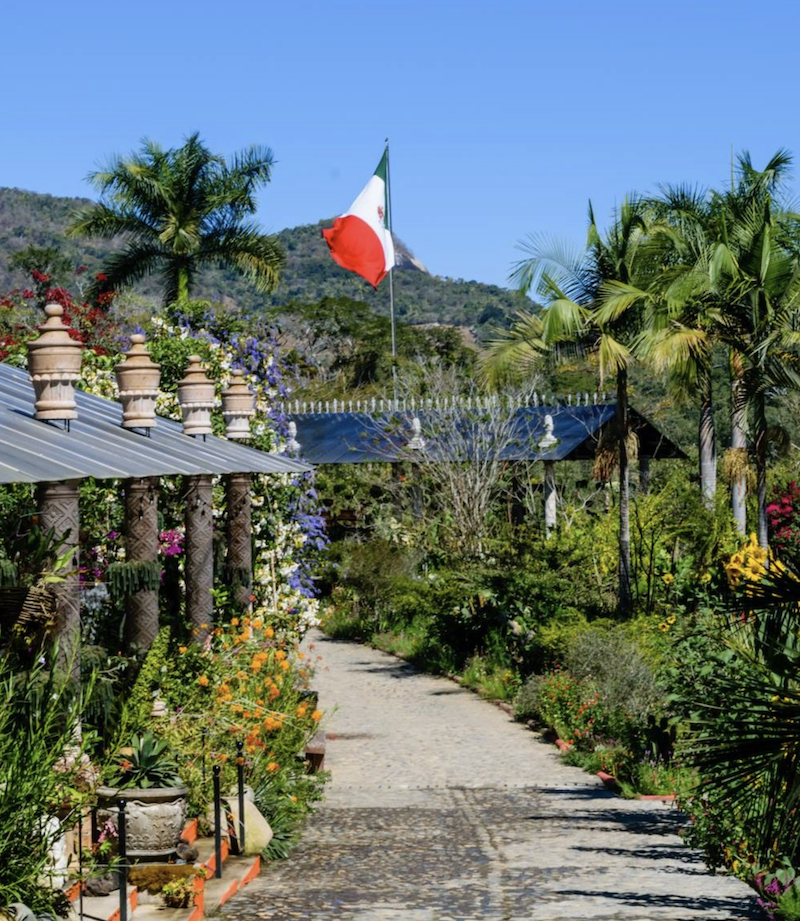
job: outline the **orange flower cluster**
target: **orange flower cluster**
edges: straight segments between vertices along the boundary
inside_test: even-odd
[[[292,762],[323,715],[318,709],[313,711],[301,699],[308,680],[308,669],[299,667],[300,656],[297,649],[276,638],[273,628],[265,625],[263,618],[246,616],[232,619],[229,625],[221,627],[208,654],[208,668],[197,680],[204,688],[212,684],[218,706],[215,712],[223,724],[230,726],[224,731],[244,737],[246,752],[254,757],[263,750],[269,761],[265,768],[272,772],[280,769],[282,764]]]

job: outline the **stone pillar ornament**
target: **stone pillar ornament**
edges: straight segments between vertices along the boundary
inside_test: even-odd
[[[245,609],[249,610],[253,607],[250,598],[252,591],[252,571],[253,567],[252,536],[251,474],[246,473],[229,474],[226,480],[226,495],[227,515],[226,524],[228,577],[233,588],[236,601]]]
[[[158,478],[138,478],[125,481],[125,522],[126,562],[155,562],[158,558]],[[159,600],[157,590],[139,590],[126,599],[125,637],[128,649],[134,645],[143,650],[149,648],[156,637],[159,627]]]
[[[35,394],[35,418],[42,420],[69,420],[77,418],[75,395],[75,385],[80,376],[82,351],[81,343],[71,338],[62,318],[65,309],[59,304],[52,303],[45,306],[46,321],[38,327],[40,337],[28,343],[28,367]]]
[[[232,371],[230,383],[222,395],[222,411],[226,426],[226,434],[229,439],[240,440],[249,439],[251,435],[249,422],[251,417],[255,414],[255,395],[248,386],[244,378],[244,373],[240,368]]]
[[[59,644],[59,659],[77,669],[77,651],[80,640],[80,605],[78,563],[79,551],[79,506],[78,479],[69,481],[42,483],[37,488],[37,501],[41,529],[45,532],[52,529],[57,540],[69,533],[57,552],[60,557],[69,547],[73,549],[72,557],[65,570],[59,573],[65,580],[53,586],[58,600],[58,621],[53,633]]]
[[[295,455],[299,454],[301,447],[300,443],[297,440],[297,424],[293,421],[288,422],[288,437],[286,445],[287,451]]]
[[[203,643],[211,631],[213,619],[213,600],[211,592],[214,586],[212,479],[210,475],[203,474],[187,477],[186,502],[185,578],[186,588],[186,614],[198,642]]]
[[[182,414],[184,434],[194,436],[212,434],[211,413],[214,403],[214,382],[208,377],[200,356],[191,355],[185,377],[178,383],[177,394]]]
[[[123,407],[122,424],[123,428],[148,429],[156,425],[156,401],[159,394],[160,366],[152,361],[145,345],[145,337],[141,334],[132,334],[131,339],[131,346],[122,362],[116,366],[115,373],[119,391],[119,398]]]

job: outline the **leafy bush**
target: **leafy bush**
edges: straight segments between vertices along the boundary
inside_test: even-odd
[[[635,641],[631,640],[625,627],[619,626],[602,628],[594,626],[577,633],[571,639],[565,653],[564,664],[568,671],[579,678],[590,680],[610,710],[622,713],[638,724],[644,725],[647,716],[662,708],[664,703],[664,692],[658,685],[653,667],[643,654]]]
[[[11,903],[22,902],[37,912],[57,910],[60,914],[66,907],[59,880],[54,878],[52,887],[47,884],[50,847],[75,823],[84,791],[94,779],[85,752],[86,739],[82,742],[76,733],[91,689],[76,687],[69,675],[41,663],[24,672],[17,672],[7,657],[0,658],[0,869],[0,908],[7,908]]]

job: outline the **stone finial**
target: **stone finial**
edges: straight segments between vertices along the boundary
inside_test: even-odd
[[[411,450],[423,450],[426,444],[425,440],[422,436],[422,431],[420,419],[414,416],[411,421],[412,437],[406,447]]]
[[[544,427],[545,431],[543,436],[538,443],[538,448],[545,450],[551,448],[558,443],[558,439],[554,435],[554,424],[552,416],[550,414],[546,414],[544,418]]]
[[[131,347],[125,355],[125,359],[116,366],[115,373],[119,391],[119,397],[123,407],[122,426],[126,428],[150,428],[156,425],[155,405],[159,392],[160,366],[152,361],[145,345],[145,337],[141,334],[132,334],[131,339]]]
[[[182,414],[184,434],[195,436],[212,434],[211,413],[214,403],[214,382],[208,377],[200,356],[191,354],[185,377],[178,383],[177,394]]]
[[[35,418],[43,420],[69,420],[77,418],[75,395],[75,386],[81,371],[82,344],[69,336],[69,328],[62,320],[64,309],[60,304],[50,303],[45,308],[47,319],[38,329],[40,333],[38,338],[28,343],[28,367],[35,394]]]
[[[287,450],[291,453],[296,454],[300,453],[301,446],[296,437],[297,435],[297,424],[293,421],[288,422],[288,438],[286,446]]]
[[[255,414],[255,395],[250,389],[244,379],[244,372],[240,369],[232,370],[230,383],[223,393],[222,398],[222,410],[226,425],[226,434],[229,439],[242,440],[250,438],[249,420]]]

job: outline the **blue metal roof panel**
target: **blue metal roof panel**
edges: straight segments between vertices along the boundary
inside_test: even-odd
[[[293,459],[260,451],[218,437],[194,438],[184,435],[180,424],[160,417],[149,436],[123,429],[120,424],[122,409],[118,403],[82,392],[77,392],[78,419],[72,421],[69,430],[33,418],[33,389],[26,371],[0,363],[0,482],[38,482],[92,476],[100,478],[123,478],[181,474],[220,474],[240,472],[265,473],[300,473],[310,469],[307,465]]]
[[[358,412],[289,414],[288,418],[297,425],[297,438],[306,460],[314,464],[382,462],[403,460],[413,456],[444,457],[452,448],[453,441],[446,436],[437,441],[436,431],[444,425],[458,424],[466,434],[469,426],[482,426],[482,410],[421,410],[371,414]],[[503,460],[539,460],[554,461],[593,457],[601,429],[614,419],[615,403],[580,406],[557,405],[519,408],[514,413],[511,428],[503,432],[500,455]],[[631,411],[631,425],[640,437],[644,456],[665,457],[682,457],[684,453],[635,411]],[[419,418],[426,445],[423,453],[410,452],[407,446],[413,435],[411,421],[415,417]],[[544,451],[538,447],[545,433],[545,418],[551,416],[556,444]],[[463,451],[469,440],[461,439],[459,449]]]

